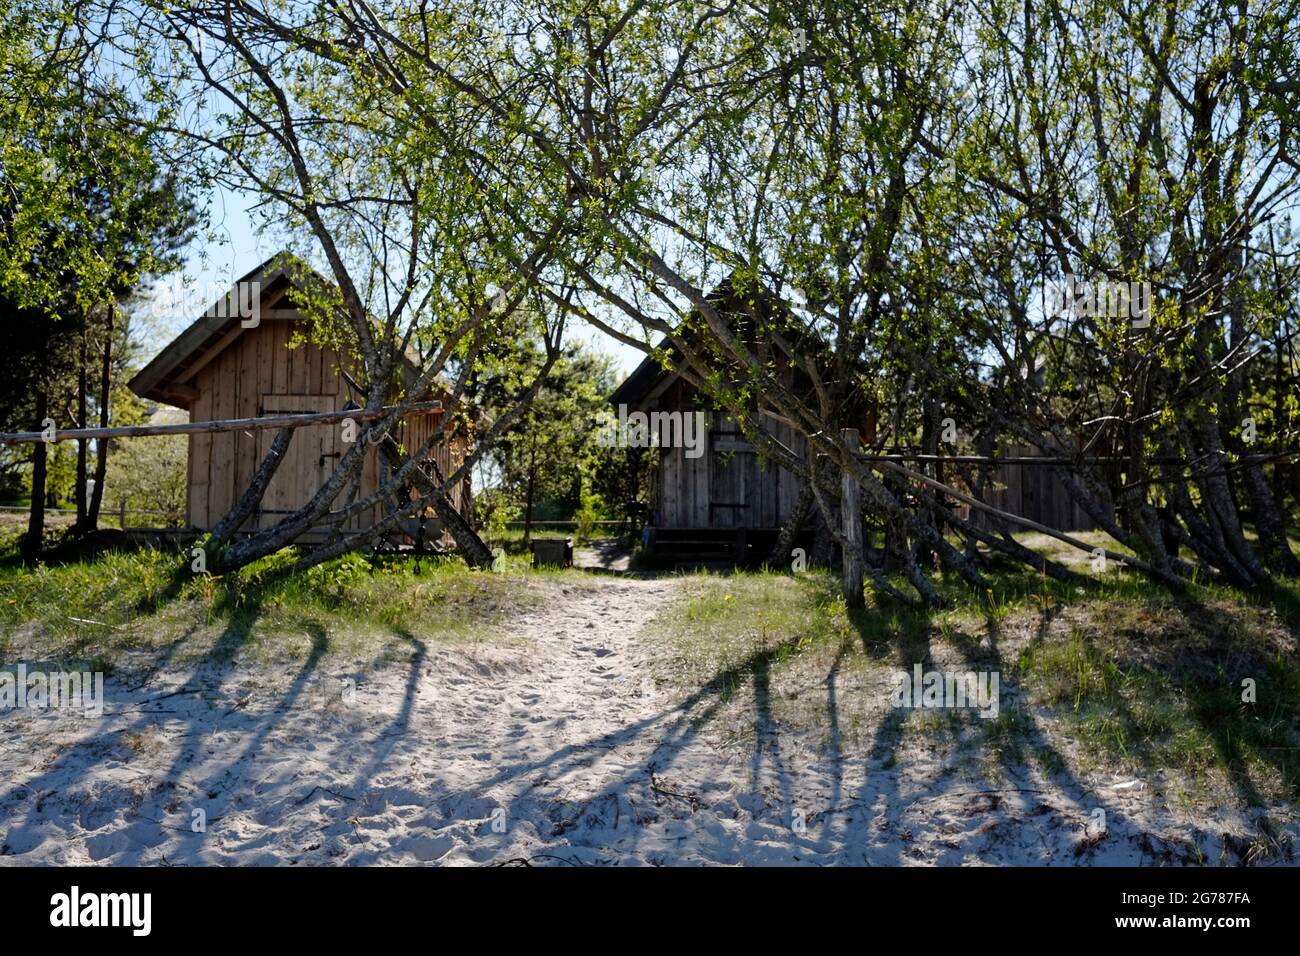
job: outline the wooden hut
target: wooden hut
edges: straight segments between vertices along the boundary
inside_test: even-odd
[[[794,512],[804,482],[749,443],[733,416],[708,410],[702,395],[680,375],[677,353],[666,338],[655,351],[667,356],[669,367],[653,356],[644,360],[608,399],[615,409],[648,414],[705,412],[706,427],[702,455],[678,443],[659,446],[650,476],[643,543],[647,555],[664,560],[722,559],[751,564],[763,561]],[[771,340],[757,344],[752,318],[756,307],[736,294],[730,278],[709,295],[710,304],[758,351],[775,348]],[[806,439],[795,428],[755,408],[751,420],[800,457],[806,457]],[[859,427],[865,441],[874,440],[875,411],[864,408],[844,424]],[[809,552],[821,518],[814,508],[797,542]],[[769,321],[779,305],[769,299],[756,306]],[[794,387],[807,387],[788,367],[784,374]],[[697,317],[693,313],[684,324],[685,335]]]
[[[195,422],[259,417],[289,413],[344,411],[366,401],[348,370],[356,365],[331,346],[313,340],[311,325],[295,305],[291,294],[296,286],[282,254],[251,271],[132,378],[129,385],[138,396],[185,409]],[[188,436],[187,524],[208,531],[224,516],[249,485],[275,434],[275,430],[229,431]],[[336,423],[298,427],[256,513],[243,530],[269,527],[308,502],[330,475],[346,447],[342,427]],[[419,448],[441,421],[441,410],[408,414],[395,436],[407,450]],[[431,460],[445,477],[458,469],[469,449],[469,438],[462,430],[434,447]],[[359,497],[367,496],[379,488],[379,455],[371,448],[363,467]],[[382,516],[382,505],[352,517],[344,527],[351,532],[369,527]],[[470,490],[468,477],[450,497],[462,515],[469,512]],[[435,523],[426,522],[426,542],[451,543]],[[424,398],[438,399],[446,396],[443,382]],[[320,535],[319,528],[304,536],[307,541]],[[413,377],[413,364],[404,371]]]
[[[666,560],[728,559],[751,564],[764,559],[794,512],[803,480],[760,454],[730,416],[708,411],[703,454],[695,458],[684,445],[665,443],[655,450],[649,481],[643,542],[648,555]],[[708,296],[712,306],[762,359],[769,358],[795,392],[811,388],[785,359],[777,340],[799,343],[824,366],[830,366],[825,351],[772,300],[738,295],[729,279]],[[991,468],[984,492],[988,504],[1061,531],[1086,530],[1095,525],[1073,501],[1052,469],[1031,464],[1001,464]],[[709,404],[679,372],[684,361],[666,337],[608,399],[614,408],[648,415],[658,412],[688,414]],[[805,436],[778,418],[754,407],[749,418],[804,460],[807,456]],[[840,427],[856,428],[864,445],[875,443],[878,409],[865,401],[845,411]],[[828,544],[820,513],[814,510],[798,542],[812,555],[812,538],[821,532],[824,560],[833,561],[836,547]],[[883,549],[874,550],[875,532],[867,528],[867,560],[877,564],[889,562],[888,527]],[[988,514],[957,503],[956,511],[979,526],[988,526]],[[677,332],[690,341],[699,316],[692,311]],[[1037,457],[1034,448],[1016,446],[1002,450],[1005,457]],[[781,331],[781,336],[763,336],[757,325]],[[905,454],[907,449],[877,449]],[[947,479],[965,485],[958,476]],[[765,321],[754,322],[756,311]]]

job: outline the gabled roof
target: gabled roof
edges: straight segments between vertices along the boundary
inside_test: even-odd
[[[288,267],[293,261],[283,253],[278,253],[255,268],[235,282],[229,291],[205,310],[204,314],[177,336],[128,382],[128,387],[140,397],[187,408],[197,396],[191,394],[184,383],[190,377],[186,372],[204,359],[211,350],[219,347],[241,322],[237,292],[244,283],[256,283],[263,302],[272,297],[281,298],[292,282],[288,274]]]
[[[634,406],[645,400],[667,378],[675,378],[678,373],[671,367],[667,369],[654,355],[648,355],[610,396],[609,404]],[[706,296],[706,301],[727,320],[733,329],[742,334],[751,326],[747,310],[739,305],[734,287],[735,273],[732,273]],[[793,338],[797,340],[807,334],[797,328],[779,300],[765,293],[759,293],[759,312],[766,320],[775,315],[784,316]],[[677,365],[682,360],[679,351],[666,334],[655,347],[654,351],[666,355],[670,363]],[[698,310],[692,310],[679,327],[679,331],[699,319]]]
[[[304,271],[316,281],[329,282],[288,252],[279,252],[233,283],[230,290],[205,310],[204,314],[182,332],[129,381],[128,387],[140,397],[188,409],[198,396],[187,382],[192,376],[191,370],[205,362],[211,352],[229,347],[240,329],[241,318],[238,307],[238,292],[245,283],[257,283],[262,318],[284,317],[266,313],[283,302],[290,291],[298,285],[290,271]],[[407,383],[412,384],[417,376],[419,364],[409,350],[405,357]],[[435,379],[438,386],[449,392],[451,385],[441,372]]]

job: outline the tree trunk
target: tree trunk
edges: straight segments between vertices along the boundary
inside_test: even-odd
[[[359,442],[344,454],[335,470],[309,501],[292,514],[270,528],[233,543],[220,554],[217,569],[224,571],[233,571],[290,545],[313,526],[328,510],[331,504],[360,471],[364,464],[365,447]]]
[[[526,495],[523,542],[526,548],[530,541],[536,468],[536,451],[535,444],[531,444],[528,481]],[[535,439],[531,440],[535,443]]]
[[[837,540],[843,546],[842,535],[835,530],[835,523],[838,519],[832,516],[832,511],[837,511],[827,499],[823,476],[813,480],[809,479],[815,503],[822,519],[820,525],[831,538]],[[917,608],[922,606],[923,601],[915,600],[893,587],[879,570],[869,565],[864,565],[864,573],[871,578],[874,587],[880,592],[910,607]]]
[[[31,498],[28,529],[22,544],[22,552],[25,558],[32,559],[39,555],[43,547],[43,526],[44,522],[47,468],[47,443],[43,441],[34,442],[32,454]],[[36,396],[36,413],[38,422],[43,423],[48,414],[48,396],[43,386]]]
[[[296,429],[284,428],[277,433],[267,454],[259,465],[248,488],[234,506],[214,527],[204,547],[211,551],[223,546],[238,530],[259,505],[270,482],[281,463]]]
[[[1250,587],[1272,584],[1271,578],[1254,551],[1244,537],[1224,460],[1217,422],[1205,409],[1197,409],[1194,426],[1208,463],[1203,475],[1198,483],[1207,514],[1222,546],[1249,575],[1243,586]]]
[[[87,505],[87,460],[88,450],[87,439],[82,438],[77,440],[75,491],[74,495],[76,511],[74,530],[79,533],[86,531]],[[87,425],[87,392],[88,386],[86,368],[88,358],[87,351],[87,331],[84,321],[79,346],[77,389],[77,427],[84,429]]]
[[[453,537],[465,560],[471,567],[485,569],[492,566],[494,559],[492,552],[461,513],[455,508],[445,492],[446,480],[435,460],[430,460],[436,483],[418,466],[413,471],[413,484],[420,488],[432,502],[443,525]]]
[[[1256,461],[1245,464],[1242,477],[1251,503],[1251,514],[1258,538],[1265,565],[1275,572],[1290,575],[1300,575],[1300,563],[1291,551],[1288,542],[1285,520],[1261,467]]]
[[[842,582],[846,605],[850,608],[859,608],[865,606],[864,591],[864,565],[861,512],[861,491],[851,472],[846,470],[842,477],[841,507],[844,539],[842,550]],[[860,446],[860,437],[857,429],[841,429],[840,436],[849,454],[856,454]]]
[[[110,412],[115,305],[110,304],[108,309],[100,372],[99,407],[99,424],[101,428],[108,428],[110,420]],[[107,437],[96,440],[96,461],[94,475],[94,489],[89,504],[87,523],[89,530],[97,529],[103,497],[110,441]]]
[[[835,538],[834,529],[840,523],[838,503],[835,499],[818,502],[821,520],[815,522],[812,561],[820,567],[832,567],[835,547]],[[820,456],[812,466],[819,470],[818,479],[828,483],[832,474],[832,462]]]
[[[814,500],[811,482],[804,482],[791,515],[782,529],[776,542],[768,556],[767,563],[774,567],[787,565],[795,542],[812,508]]]
[[[942,418],[942,413],[939,403],[927,394],[923,400],[923,415],[921,439],[921,450],[923,454],[938,457]],[[939,555],[932,548],[917,546],[914,560],[928,567],[934,567]],[[938,463],[931,460],[918,465],[918,471],[942,482],[942,476],[939,472]],[[934,526],[933,516],[928,509],[917,514],[917,519],[932,527]]]
[[[1080,585],[1087,583],[1088,579],[1020,544],[1006,530],[998,534],[980,528],[972,522],[962,519],[952,510],[945,507],[941,499],[927,503],[944,521],[964,535],[971,541],[982,541],[992,550],[1000,553],[1017,562],[1025,564],[1033,569],[1065,583]]]
[[[445,495],[440,492],[433,496],[434,505],[439,518],[452,536],[465,559],[471,567],[483,569],[491,566],[494,559],[492,552]]]

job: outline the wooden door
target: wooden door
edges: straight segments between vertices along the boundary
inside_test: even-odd
[[[261,502],[258,514],[258,527],[269,527],[308,502],[333,472],[340,456],[341,442],[341,425],[336,423],[298,427],[290,442],[285,458],[271,480]],[[261,414],[265,416],[312,412],[335,411],[336,395],[308,395],[264,394],[261,398]],[[258,464],[263,460],[274,440],[276,429],[258,430]]]
[[[711,470],[709,485],[709,526],[715,528],[731,528],[754,527],[757,517],[755,512],[759,487],[756,447],[747,442],[731,418],[720,416],[709,436],[709,447]]]

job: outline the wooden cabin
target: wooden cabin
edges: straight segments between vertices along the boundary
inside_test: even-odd
[[[642,538],[646,556],[666,561],[722,559],[747,564],[762,563],[795,510],[803,481],[773,460],[762,457],[731,416],[714,411],[706,411],[707,430],[702,454],[693,458],[684,446],[658,447],[650,478],[646,504],[646,524]],[[679,373],[648,356],[608,399],[615,409],[625,405],[628,411],[689,413],[708,408],[702,396]],[[743,333],[749,307],[741,305],[728,279],[709,295],[710,305]],[[806,456],[806,439],[796,429],[755,409],[752,420],[800,457]],[[863,408],[848,425],[859,427],[864,441],[875,440],[875,410]],[[797,544],[812,554],[812,540],[823,520],[816,508],[805,522]],[[675,361],[674,350],[666,338],[657,349]],[[775,304],[763,303],[761,309],[776,308]],[[688,327],[695,318],[693,313],[684,323]]]
[[[331,346],[313,341],[311,326],[291,300],[295,286],[282,255],[269,260],[238,281],[231,291],[171,342],[128,383],[138,396],[184,409],[195,422],[259,417],[286,413],[340,411],[364,405],[365,399],[348,370],[356,365]],[[211,530],[248,488],[276,433],[274,429],[189,435],[187,524],[197,530]],[[330,475],[346,447],[340,423],[299,426],[246,531],[269,527],[308,502]],[[395,436],[407,450],[419,448],[442,418],[441,410],[408,414]],[[435,446],[431,457],[444,477],[453,473],[467,455],[469,438],[463,431]],[[359,498],[379,488],[379,455],[371,448],[363,467]],[[370,527],[384,512],[378,505],[350,519],[344,528],[354,531]],[[424,543],[451,544],[431,513],[426,515]],[[467,477],[450,498],[462,514],[468,514],[471,488]],[[437,399],[445,395],[445,382],[424,398]],[[407,532],[419,534],[417,521],[406,524]],[[324,531],[317,528],[304,537],[311,541]],[[405,372],[414,377],[413,364]]]
[[[703,455],[691,458],[684,447],[660,447],[650,475],[643,542],[647,555],[663,558],[721,558],[743,563],[762,560],[793,512],[800,493],[801,481],[774,461],[761,461],[756,447],[746,440],[731,416],[707,412]],[[614,403],[645,412],[678,411],[689,413],[700,407],[695,389],[675,374],[661,375],[646,392],[634,389],[635,374],[614,393]],[[786,425],[765,420],[762,426],[798,454],[805,454],[805,438]]]
[[[647,556],[665,561],[721,559],[752,564],[763,561],[792,515],[802,487],[802,479],[760,455],[731,417],[710,411],[703,455],[692,458],[684,447],[665,444],[655,450],[647,493],[643,543]],[[1070,497],[1052,469],[1026,464],[1003,464],[992,468],[984,495],[987,503],[1060,531],[1092,529],[1094,523]],[[709,405],[676,370],[682,360],[666,337],[655,350],[666,358],[647,357],[608,399],[615,409],[625,405],[628,412],[689,412]],[[734,293],[730,278],[708,296],[711,304],[762,359],[770,356],[794,390],[808,390],[809,384],[784,361],[778,348],[755,330],[752,314],[760,311],[767,327],[780,329],[787,342],[807,334],[777,311],[781,305],[771,300],[754,303]],[[802,459],[807,455],[806,437],[792,427],[756,408],[749,413],[755,422]],[[865,401],[845,412],[839,427],[857,428],[864,445],[876,442],[878,409]],[[822,538],[824,560],[835,560],[820,511],[815,508],[796,543],[813,555],[813,538]],[[884,566],[891,560],[888,527],[880,550],[875,550],[876,531],[866,529],[867,561]],[[988,514],[955,502],[956,512],[979,526],[989,526]],[[1017,446],[1002,450],[1004,456],[1037,456],[1033,448]],[[692,311],[678,331],[689,339],[698,315]],[[825,351],[804,337],[808,352],[827,365]],[[948,480],[963,486],[961,477],[949,475]]]

